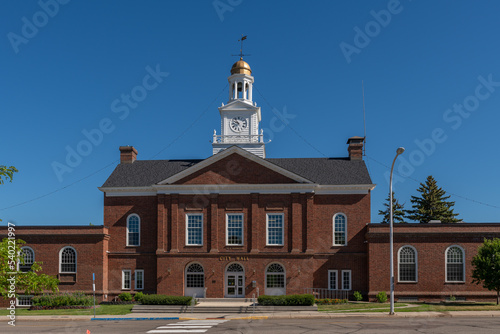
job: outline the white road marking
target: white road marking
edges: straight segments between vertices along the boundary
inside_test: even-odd
[[[151,330],[146,333],[203,333],[207,331],[209,329],[188,329],[182,330],[184,329],[164,329],[166,330],[160,329],[161,330],[154,329],[156,330]]]

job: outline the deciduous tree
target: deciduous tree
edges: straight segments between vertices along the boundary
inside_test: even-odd
[[[485,288],[491,291],[496,291],[497,295],[497,305],[499,305],[500,299],[500,239],[498,238],[489,240],[485,239],[482,245],[479,247],[477,255],[472,259],[473,270],[472,275],[473,279],[472,283],[481,284]]]

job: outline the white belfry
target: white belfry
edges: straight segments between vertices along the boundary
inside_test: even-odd
[[[263,131],[259,131],[259,123],[261,120],[261,113],[260,109],[253,100],[253,85],[254,79],[249,65],[241,58],[231,67],[231,76],[228,77],[229,85],[229,100],[227,104],[219,107],[221,119],[221,134],[217,135],[216,131],[214,130],[212,146],[213,146],[213,155],[231,146],[236,145],[262,158],[265,158],[265,144],[263,138]]]

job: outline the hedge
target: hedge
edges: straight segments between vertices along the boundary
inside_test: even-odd
[[[183,296],[179,296],[159,295],[153,294],[151,295],[145,294],[139,299],[143,305],[190,305],[193,297]]]
[[[60,307],[65,306],[88,306],[93,305],[93,297],[89,295],[86,295],[82,292],[76,292],[71,294],[67,293],[47,294],[39,296],[32,297],[32,305],[35,306]]]
[[[294,295],[289,295],[273,296],[263,295],[258,297],[258,304],[265,306],[309,306],[314,305],[315,299],[312,294],[296,294]]]

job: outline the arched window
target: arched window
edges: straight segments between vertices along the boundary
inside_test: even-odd
[[[404,246],[399,249],[398,253],[399,275],[399,282],[417,282],[418,273],[417,268],[417,252],[415,248],[411,246]]]
[[[277,263],[271,263],[266,270],[266,289],[265,293],[269,295],[282,295],[286,293],[285,286],[286,280],[285,269],[281,264]]]
[[[140,217],[136,214],[132,214],[128,216],[127,221],[127,246],[140,246]]]
[[[77,269],[77,255],[76,250],[72,247],[68,246],[63,248],[62,248],[60,252],[60,273],[76,273]]]
[[[195,293],[197,297],[204,297],[204,291],[205,283],[204,285],[205,280],[204,269],[202,265],[198,263],[192,263],[186,267],[185,276],[185,280],[186,284],[185,293],[186,296],[193,296]]]
[[[192,263],[194,264],[189,265],[186,270],[186,279],[187,285],[185,285],[189,288],[195,288],[204,287],[204,271],[203,266],[197,263]]]
[[[242,266],[238,263],[232,263],[227,267],[226,272],[244,272],[244,270]]]
[[[465,282],[465,276],[464,274],[465,270],[464,251],[462,247],[455,245],[447,248],[446,253],[446,282]]]
[[[20,257],[24,258],[24,262],[19,264],[19,270],[22,272],[26,272],[30,271],[32,266],[34,262],[34,252],[32,248],[26,246],[21,248],[21,252]]]
[[[341,213],[339,213],[334,215],[333,220],[333,245],[346,245],[347,243],[347,219],[345,215]]]

